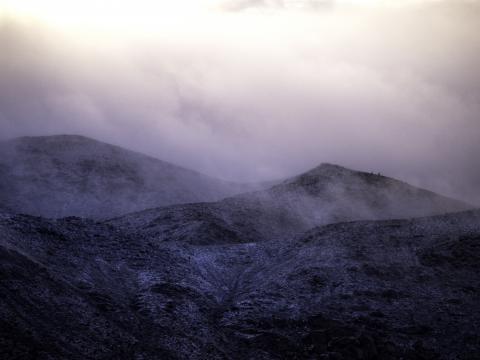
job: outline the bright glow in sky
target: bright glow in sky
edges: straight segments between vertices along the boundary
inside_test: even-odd
[[[206,20],[207,16],[214,14],[218,15],[222,9],[234,10],[275,8],[284,10],[301,9],[311,9],[318,6],[334,5],[338,7],[376,7],[394,5],[394,6],[437,1],[435,0],[299,0],[261,0],[257,1],[241,0],[84,0],[80,1],[56,0],[0,0],[0,16],[2,12],[11,16],[40,19],[53,25],[70,26],[91,26],[109,28],[128,28],[132,31],[132,27],[148,28],[150,30],[155,27],[160,28],[165,25],[178,23],[180,18],[189,20],[193,26]]]
[[[82,37],[86,40],[100,42],[104,36],[116,42],[132,37],[167,37],[172,41],[193,41],[200,38],[209,41],[216,40],[224,34],[237,36],[237,43],[246,41],[250,42],[252,36],[257,37],[261,34],[268,36],[279,33],[290,38],[294,32],[301,38],[300,32],[309,31],[304,28],[319,21],[313,18],[320,14],[331,16],[321,21],[336,24],[346,29],[351,27],[347,16],[335,16],[352,10],[362,12],[374,12],[380,9],[417,4],[429,3],[443,0],[81,0],[0,0],[0,25],[3,18],[2,14],[6,15],[5,19],[28,22],[40,22],[67,35],[72,34],[78,39]]]
[[[143,27],[149,27],[153,24],[160,24],[164,22],[173,22],[179,16],[193,17],[193,13],[197,18],[205,9],[205,4],[200,1],[193,1],[177,0],[173,1],[161,0],[104,0],[100,1],[96,0],[68,1],[62,0],[5,0],[0,2],[0,9],[8,14],[25,18],[35,18],[54,25],[69,26],[89,26],[113,28],[138,26]]]

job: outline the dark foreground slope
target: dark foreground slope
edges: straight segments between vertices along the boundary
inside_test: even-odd
[[[315,226],[331,223],[356,220],[372,220],[428,216],[470,209],[469,205],[434,193],[385,176],[352,170],[337,165],[323,164],[316,168],[264,190],[237,195],[217,202],[207,203],[186,204],[143,211],[111,220],[110,223],[125,230],[148,237],[170,241],[178,240],[195,244],[254,242],[292,237]]]
[[[12,211],[48,217],[81,216],[93,218],[106,218],[144,209],[174,204],[217,200],[230,195],[251,189],[253,187],[218,180],[178,166],[115,146],[80,136],[49,136],[45,137],[24,137],[0,143],[0,203],[12,209]]]
[[[127,233],[112,225],[73,218],[49,220],[27,216],[1,215],[0,223],[0,358],[5,359],[440,359],[473,359],[480,351],[479,335],[480,329],[480,210],[415,220],[368,221],[336,224],[316,228],[289,241],[271,240],[262,242],[194,245],[188,242],[168,241]]]

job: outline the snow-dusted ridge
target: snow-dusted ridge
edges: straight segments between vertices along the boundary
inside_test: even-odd
[[[226,196],[256,188],[255,185],[240,184],[217,179],[145,155],[81,136],[73,135],[38,137],[23,137],[0,143],[0,201],[15,212],[20,212],[49,217],[78,216],[97,218],[107,218],[147,208],[183,203],[218,200]]]
[[[384,176],[351,170],[337,165],[323,164],[310,171],[282,182],[267,189],[237,195],[215,202],[175,205],[130,214],[108,221],[113,225],[118,226],[125,230],[168,241],[183,240],[198,244],[205,243],[227,243],[250,242],[289,238],[316,226],[345,221],[408,218],[441,214],[472,209],[468,204],[433,193]]]

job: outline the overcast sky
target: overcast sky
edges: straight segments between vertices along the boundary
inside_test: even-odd
[[[2,139],[24,135],[81,134],[117,144],[222,178],[250,181],[288,176],[325,162],[381,173],[480,205],[480,1],[390,0],[297,1],[293,0],[116,1],[0,0],[0,131]]]

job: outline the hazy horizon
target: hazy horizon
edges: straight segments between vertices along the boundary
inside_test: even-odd
[[[294,175],[326,162],[364,171],[379,172],[440,193],[480,205],[480,35],[480,1],[445,0],[381,1],[274,1],[153,1],[83,2],[0,0],[0,138],[61,134],[79,134],[121,146],[220,178],[239,181],[256,181],[276,179]]]

